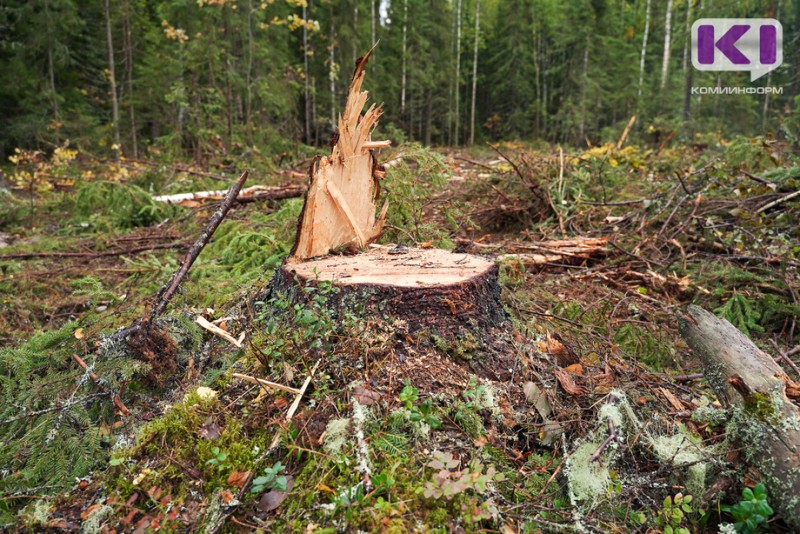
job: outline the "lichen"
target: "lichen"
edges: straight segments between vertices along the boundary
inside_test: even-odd
[[[580,445],[572,454],[566,462],[566,471],[572,500],[593,505],[600,499],[606,496],[610,485],[612,481],[609,468],[605,464],[596,461],[592,462],[591,457],[600,445],[600,441],[587,441]]]
[[[334,456],[341,454],[344,447],[348,440],[348,431],[351,421],[350,417],[330,420],[326,428],[326,436],[324,444],[324,448],[327,453]]]
[[[91,513],[83,523],[81,526],[81,530],[83,534],[100,534],[102,531],[103,522],[114,510],[110,505],[102,505]]]
[[[685,468],[686,478],[683,482],[687,489],[687,493],[694,495],[702,495],[705,490],[705,481],[707,470],[707,464],[703,461],[704,455],[701,446],[693,442],[683,429],[678,433],[671,436],[665,436],[651,437],[649,441],[653,451],[661,462],[669,464],[677,468]],[[680,475],[684,473],[684,469],[677,469],[672,472]]]

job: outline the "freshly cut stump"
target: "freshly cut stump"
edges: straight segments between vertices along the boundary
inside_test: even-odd
[[[500,327],[507,317],[501,303],[498,265],[482,257],[436,249],[404,249],[400,251],[383,247],[376,247],[366,253],[350,256],[330,256],[300,263],[287,263],[277,270],[271,287],[298,299],[299,286],[315,285],[322,281],[330,281],[338,291],[333,298],[335,307],[342,309],[363,309],[364,315],[406,321],[411,332],[426,328],[436,335],[451,339],[466,331]]]

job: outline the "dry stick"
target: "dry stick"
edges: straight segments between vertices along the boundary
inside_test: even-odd
[[[592,455],[590,458],[590,463],[597,461],[600,457],[605,448],[607,447],[610,442],[617,438],[617,431],[613,424],[613,423],[610,417],[608,420],[608,434],[606,438]]]
[[[173,277],[166,289],[159,296],[159,301],[153,309],[150,315],[150,322],[164,311],[169,301],[177,290],[181,282],[198,256],[210,239],[235,201],[249,174],[248,171],[244,171],[237,182],[231,187],[218,209],[212,216],[200,236],[189,251],[183,264]]]
[[[160,249],[179,248],[188,245],[184,242],[173,242],[175,243],[148,245],[123,250],[113,251],[85,252],[40,252],[20,253],[0,255],[0,260],[13,259],[57,258],[93,258],[125,255],[134,254],[145,251]]]
[[[113,402],[123,416],[126,416],[130,414],[130,410],[124,405],[118,395],[114,394],[113,397]],[[99,378],[94,372],[89,372],[89,377],[93,380],[100,390],[107,391],[107,389],[104,385],[100,383]],[[73,353],[72,358],[86,371],[88,371],[86,362],[77,355]]]
[[[630,130],[638,117],[634,114],[630,119],[617,143],[615,149],[619,150],[623,147]]]
[[[756,214],[759,214],[769,209],[787,201],[800,196],[800,190],[786,195],[780,198],[768,203],[764,205],[756,211]]]
[[[765,185],[774,190],[777,188],[776,184],[770,181],[765,179],[746,171],[741,171],[745,176],[755,181]]]
[[[702,378],[705,376],[701,373],[694,373],[696,374],[678,375],[674,376],[673,379],[676,382],[687,382]]]
[[[800,377],[800,369],[789,357],[788,353],[784,352],[777,344],[773,339],[769,339],[770,342],[777,352],[782,360],[786,362],[794,371]]]
[[[786,353],[787,356],[792,356],[796,354],[800,353],[800,346],[799,346],[792,349],[787,352]]]
[[[268,387],[281,390],[290,393],[297,395],[301,392],[298,389],[276,383],[266,380],[238,373],[233,373],[231,376],[245,381],[261,385],[261,386]]]

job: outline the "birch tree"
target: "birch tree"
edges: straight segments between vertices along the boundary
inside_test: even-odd
[[[470,117],[470,138],[469,143],[470,145],[474,144],[475,130],[475,119],[476,103],[477,81],[478,55],[480,9],[480,0],[476,0],[475,7],[475,29],[473,59],[472,86],[472,97]]]
[[[638,98],[639,104],[641,100],[644,75],[645,62],[650,20],[650,10],[651,0],[646,0],[645,23],[640,59],[638,87]]]
[[[665,35],[661,77],[661,87],[663,90],[666,86],[668,75],[669,65],[671,54],[671,28],[672,0],[668,0],[665,19]]]
[[[113,38],[112,29],[110,4],[110,0],[104,0],[104,9],[106,38],[108,53],[108,65],[110,89],[110,93],[112,104],[112,123],[114,143],[118,155],[119,153],[120,140],[119,117],[119,104],[116,81]]]

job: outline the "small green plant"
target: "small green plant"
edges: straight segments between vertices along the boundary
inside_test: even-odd
[[[410,381],[406,380],[405,385],[399,396],[400,401],[405,403],[405,407],[410,413],[410,419],[414,422],[425,422],[432,428],[436,429],[441,427],[441,421],[433,412],[433,406],[430,400],[426,400],[419,404],[415,404],[419,399],[419,391],[410,384]]]
[[[678,493],[673,497],[668,495],[665,499],[662,508],[658,513],[656,520],[657,524],[661,526],[664,534],[691,534],[688,528],[681,526],[687,514],[694,512],[691,503],[694,498],[690,495],[685,495]]]
[[[222,471],[229,470],[230,466],[227,462],[228,456],[230,455],[226,452],[221,451],[219,447],[214,447],[211,451],[213,458],[209,459],[206,463],[206,465],[216,466],[217,471]]]
[[[286,476],[280,474],[287,467],[277,461],[273,466],[265,468],[262,476],[257,477],[253,480],[253,484],[251,489],[251,493],[258,494],[268,490],[287,491],[288,487],[288,480]]]
[[[466,408],[479,409],[485,407],[480,404],[486,393],[486,388],[484,384],[478,385],[475,377],[474,376],[470,378],[469,388],[463,392],[463,396],[468,400],[465,404]]]
[[[753,489],[745,488],[742,493],[743,500],[736,504],[732,505],[723,505],[722,510],[732,515],[736,523],[733,524],[735,531],[739,533],[751,534],[763,531],[769,517],[773,514],[773,510],[769,505],[767,501],[766,489],[763,483],[759,483]]]
[[[722,306],[714,310],[717,315],[729,321],[740,330],[744,333],[749,336],[751,332],[764,332],[764,328],[760,324],[760,320],[762,316],[761,312],[755,307],[755,303],[742,294],[734,293]]]

